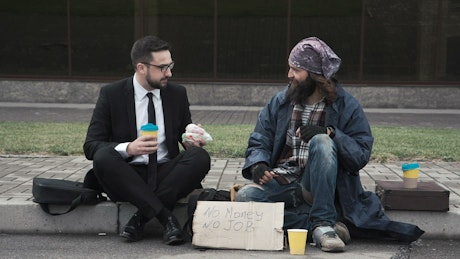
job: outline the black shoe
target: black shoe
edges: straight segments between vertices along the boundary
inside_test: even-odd
[[[137,213],[135,213],[128,222],[125,226],[123,231],[120,235],[120,236],[125,238],[130,242],[134,242],[139,241],[143,239],[143,233],[144,227],[148,220],[147,218],[142,216]]]
[[[167,217],[166,221],[163,225],[164,229],[163,240],[165,244],[170,245],[178,245],[184,242],[184,239],[180,224],[179,223],[175,217],[171,215],[171,216]]]

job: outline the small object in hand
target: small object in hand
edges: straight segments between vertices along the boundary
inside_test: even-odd
[[[286,179],[286,177],[285,176],[289,174],[289,171],[283,168],[276,167],[278,168],[274,168],[273,171],[275,174],[275,176],[273,177],[279,184],[284,185],[290,183],[290,181]]]
[[[187,125],[185,133],[182,134],[182,141],[185,142],[198,142],[203,144],[204,145],[213,140],[210,134],[206,132],[203,128],[197,125],[193,124],[188,124],[190,125]]]
[[[141,133],[141,135],[144,136],[148,135],[152,135],[156,137],[157,137],[158,133],[158,126],[154,124],[150,123],[144,125],[140,127]]]

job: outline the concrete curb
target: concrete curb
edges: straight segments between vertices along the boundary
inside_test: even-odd
[[[450,210],[447,212],[439,212],[417,211],[386,211],[386,215],[393,220],[417,225],[420,228],[426,232],[421,238],[434,238],[439,239],[443,238],[460,239],[460,230],[458,227],[458,223],[460,220],[460,210],[457,208],[453,208],[453,206],[450,206]]]
[[[109,234],[118,234],[129,220],[136,210],[134,206],[128,203],[116,203],[108,201],[93,205],[85,205],[77,207],[74,211],[62,215],[52,216],[46,213],[41,209],[39,204],[27,201],[25,202],[15,201],[15,202],[0,203],[0,209],[2,212],[0,224],[0,233],[33,234],[98,234],[102,233]],[[187,204],[182,202],[177,205],[173,212],[183,226],[187,219]],[[65,206],[50,206],[51,212],[61,212],[67,209]],[[155,219],[147,225],[147,229],[156,229],[161,227]]]
[[[115,233],[118,229],[118,211],[116,203],[105,202],[92,206],[80,206],[73,211],[67,214],[56,216],[49,215],[42,211],[39,205],[30,201],[25,202],[12,202],[0,203],[1,216],[0,227],[1,232],[6,233],[63,233],[67,234],[98,233]],[[53,211],[57,207],[52,207]]]
[[[27,202],[9,202],[0,204],[1,217],[0,226],[1,233],[31,234],[97,234],[101,233],[110,234],[118,234],[130,218],[135,211],[135,207],[130,204],[124,203],[115,203],[108,201],[92,206],[81,206],[68,214],[56,216],[51,216],[42,211],[39,205],[28,200]],[[414,224],[418,226],[426,232],[421,238],[434,238],[439,239],[443,238],[460,239],[460,229],[456,226],[460,219],[460,209],[451,207],[449,212],[402,211],[387,211],[385,214],[393,220]],[[181,203],[175,208],[174,213],[182,225],[187,221],[187,204]],[[147,225],[147,232],[162,229],[157,221],[154,220]],[[51,209],[57,209],[57,206]]]

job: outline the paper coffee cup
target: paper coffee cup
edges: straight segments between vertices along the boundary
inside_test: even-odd
[[[141,136],[152,135],[156,137],[157,137],[158,133],[158,126],[154,124],[150,123],[144,125],[140,127],[141,132]]]
[[[288,240],[289,244],[290,254],[297,255],[304,255],[305,253],[306,244],[307,240],[307,236],[308,230],[302,229],[289,229],[287,230],[288,234]]]
[[[417,188],[417,184],[419,176],[419,164],[417,163],[408,163],[402,165],[403,175],[403,184],[404,188]]]

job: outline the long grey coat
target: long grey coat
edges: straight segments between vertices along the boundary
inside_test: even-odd
[[[363,168],[369,161],[374,140],[371,131],[369,124],[362,108],[357,100],[347,92],[337,82],[338,96],[334,103],[326,108],[326,126],[334,126],[335,130],[334,141],[337,147],[338,159],[338,167],[337,186],[338,200],[337,211],[341,220],[347,224],[352,235],[356,237],[374,237],[391,238],[407,242],[416,241],[424,232],[415,225],[392,221],[385,215],[380,201],[374,193],[363,190],[358,171]],[[246,160],[243,170],[243,176],[248,179],[252,177],[249,171],[250,166],[259,162],[265,162],[273,168],[286,142],[286,134],[292,114],[293,106],[287,98],[288,87],[275,95],[260,113],[254,130],[250,136],[246,153]]]

